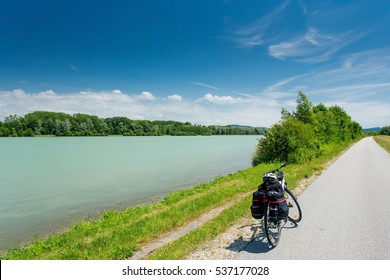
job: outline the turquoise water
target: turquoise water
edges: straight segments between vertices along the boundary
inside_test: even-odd
[[[117,209],[161,198],[168,193],[181,189],[247,168],[251,165],[251,158],[256,146],[258,136],[218,136],[172,137],[85,137],[21,138],[0,138],[0,250],[31,240],[36,235],[43,236],[49,233],[60,231],[80,219],[98,215],[107,210]]]

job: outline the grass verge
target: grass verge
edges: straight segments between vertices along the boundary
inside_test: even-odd
[[[263,164],[224,177],[218,178],[208,183],[199,185],[191,189],[183,190],[169,195],[159,203],[129,208],[123,211],[113,211],[105,213],[100,219],[81,222],[64,233],[50,236],[47,240],[35,239],[30,246],[10,249],[1,259],[125,259],[131,257],[133,253],[147,243],[161,235],[171,231],[190,222],[205,213],[228,202],[235,201],[233,206],[225,210],[218,216],[192,232],[154,252],[149,258],[156,259],[181,259],[196,249],[204,242],[213,238],[235,223],[240,218],[248,213],[250,204],[250,195],[241,200],[243,194],[255,189],[261,181],[262,174],[278,166],[278,162],[274,164]],[[350,144],[329,146],[326,154],[307,163],[299,165],[289,165],[284,170],[291,187],[296,186],[298,180],[320,173],[325,167],[325,163],[345,150]]]
[[[390,153],[390,136],[374,136],[374,140],[382,147],[387,151]]]

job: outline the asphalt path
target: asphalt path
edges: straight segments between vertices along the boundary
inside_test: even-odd
[[[312,184],[300,195],[298,200],[303,210],[303,219],[296,227],[289,223],[283,228],[281,239],[278,246],[270,250],[265,237],[262,233],[237,255],[236,259],[274,259],[281,260],[285,259],[304,260],[318,259],[337,260],[351,260],[390,259],[390,154],[383,149],[371,138],[365,138],[353,146],[333,164]]]

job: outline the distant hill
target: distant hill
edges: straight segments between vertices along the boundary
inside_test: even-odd
[[[371,128],[363,128],[363,132],[378,132],[383,128],[379,127],[375,127]]]

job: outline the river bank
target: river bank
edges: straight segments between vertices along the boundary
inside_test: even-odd
[[[205,242],[214,238],[231,226],[241,218],[249,213],[249,209],[251,193],[260,182],[263,173],[273,168],[278,164],[263,164],[223,177],[218,178],[208,183],[199,185],[193,188],[170,194],[158,203],[129,208],[123,211],[116,211],[106,212],[100,219],[89,221],[82,221],[65,233],[54,235],[45,240],[35,240],[30,246],[22,248],[9,250],[3,259],[126,259],[132,257],[135,252],[163,234],[178,229],[214,209],[228,203],[233,205],[222,211],[219,215],[175,241],[153,252],[148,258],[155,259],[183,259]],[[325,168],[326,162],[338,155],[351,144],[346,144],[335,146],[324,155],[303,165],[290,165],[284,169],[290,186],[296,186],[298,181],[319,173]]]

